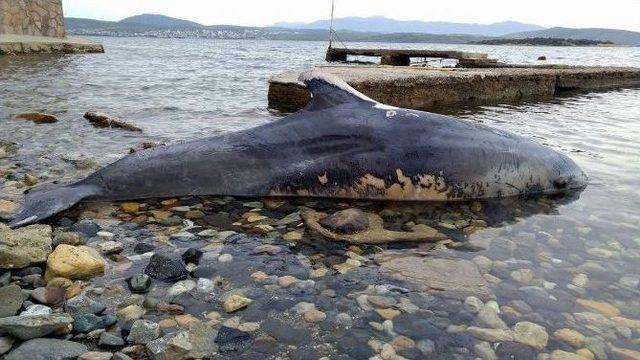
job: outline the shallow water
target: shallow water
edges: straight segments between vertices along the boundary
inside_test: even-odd
[[[526,319],[544,326],[551,339],[546,348],[533,351],[514,342],[501,347],[491,344],[501,357],[528,358],[538,352],[575,349],[553,336],[555,329],[572,327],[591,339],[585,347],[597,354],[602,341],[607,354],[616,356],[613,347],[640,350],[640,323],[620,321],[619,317],[640,320],[640,129],[640,89],[627,89],[561,98],[550,102],[485,107],[471,111],[457,111],[458,116],[534,138],[547,145],[569,154],[590,176],[589,187],[572,198],[519,201],[500,205],[484,204],[480,214],[456,206],[417,209],[409,205],[362,204],[361,208],[376,212],[393,211],[384,217],[389,227],[403,228],[407,222],[422,223],[438,227],[460,243],[448,250],[435,246],[388,246],[384,251],[400,257],[424,251],[431,256],[478,260],[478,256],[491,259],[486,277],[509,326]],[[146,141],[168,143],[252,127],[279,118],[266,109],[267,79],[272,75],[285,70],[307,67],[322,60],[325,44],[316,42],[276,42],[97,38],[107,47],[105,55],[10,57],[0,58],[0,141],[18,144],[17,155],[0,160],[0,169],[9,168],[11,175],[0,180],[0,198],[17,199],[23,189],[15,186],[23,173],[30,173],[47,182],[80,177],[96,166],[111,162]],[[487,52],[503,61],[536,63],[537,56],[546,55],[549,63],[640,66],[640,48],[571,48],[456,46],[436,45],[428,47]],[[93,128],[81,115],[87,110],[100,110],[142,126],[143,134]],[[473,355],[475,341],[462,336],[448,342],[434,338],[439,353],[463,358]],[[429,302],[436,315],[458,325],[477,325],[477,318],[460,315],[460,304]],[[604,319],[575,314],[599,312],[576,304],[576,298],[605,302],[620,310]],[[37,125],[12,117],[26,111],[42,111],[55,114],[60,120],[57,124]],[[468,225],[450,228],[459,220],[481,219],[491,226],[464,230]],[[368,266],[357,280],[362,283],[370,275],[371,284],[382,284],[375,266]],[[529,313],[513,314],[512,300],[524,300],[533,310]],[[390,337],[368,327],[357,335],[389,341]],[[316,341],[335,341],[327,324]],[[243,263],[242,253],[227,244],[227,250]],[[295,250],[308,254],[321,250],[312,246]],[[339,347],[338,354],[347,352],[344,347],[358,348],[356,343]],[[414,331],[400,332],[419,342]],[[200,276],[210,276],[216,271],[204,269]]]

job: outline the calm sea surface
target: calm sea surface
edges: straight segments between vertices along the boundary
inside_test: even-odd
[[[0,57],[0,141],[16,143],[19,151],[13,158],[0,160],[0,168],[18,162],[26,169],[50,181],[77,177],[69,163],[84,159],[106,165],[146,140],[169,143],[248,128],[275,120],[279,117],[266,109],[269,76],[287,70],[307,67],[322,62],[326,44],[319,42],[185,40],[122,38],[97,38],[106,48],[106,54],[73,56]],[[523,216],[515,215],[491,229],[474,233],[467,239],[472,243],[486,245],[486,249],[466,257],[484,256],[495,262],[491,275],[501,284],[495,286],[500,306],[518,297],[526,301],[536,291],[527,288],[538,287],[560,301],[590,300],[609,304],[619,309],[619,317],[640,321],[640,89],[625,89],[563,98],[549,102],[486,107],[457,114],[470,121],[478,121],[526,136],[569,154],[590,176],[590,184],[577,199],[549,205],[550,209]],[[535,63],[538,56],[545,55],[550,63],[589,65],[613,65],[640,66],[640,48],[597,48],[501,47],[415,44],[410,46],[486,52],[504,62]],[[610,355],[612,346],[640,350],[640,326],[606,319],[584,319],[583,313],[598,313],[597,309],[574,306],[557,308],[531,303],[538,323],[543,322],[550,337],[558,328],[572,328],[605,342]],[[92,128],[81,116],[88,110],[99,110],[134,123],[144,129],[142,134]],[[55,114],[60,120],[57,124],[39,125],[12,118],[18,113],[40,111]],[[498,239],[515,248],[508,256],[498,256],[487,238]],[[548,349],[577,350],[552,339]],[[532,270],[532,279],[522,279],[521,269]],[[523,289],[521,295],[503,289]]]

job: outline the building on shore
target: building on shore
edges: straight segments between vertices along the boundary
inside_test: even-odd
[[[104,52],[102,45],[88,40],[66,36],[62,0],[0,0],[0,55],[34,53],[81,53]]]

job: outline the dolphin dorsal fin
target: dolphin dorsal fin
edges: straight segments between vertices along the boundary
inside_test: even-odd
[[[310,103],[305,109],[311,111],[319,110],[343,104],[355,102],[364,102],[372,105],[377,104],[377,102],[356,90],[341,79],[328,73],[316,70],[312,70],[301,74],[298,80],[305,84],[311,93],[312,99]]]

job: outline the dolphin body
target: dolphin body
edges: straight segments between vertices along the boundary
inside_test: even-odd
[[[41,221],[73,206],[83,200],[127,200],[198,195],[224,195],[254,197],[279,196],[294,196],[405,201],[450,201],[556,193],[586,187],[588,177],[569,157],[526,138],[480,124],[431,113],[397,108],[379,103],[358,92],[343,81],[315,71],[301,75],[301,79],[312,93],[312,100],[303,110],[263,126],[219,136],[136,152],[71,185],[36,189],[28,193],[23,207],[8,225],[17,227]]]

